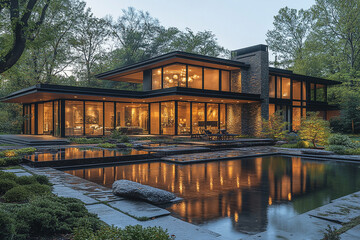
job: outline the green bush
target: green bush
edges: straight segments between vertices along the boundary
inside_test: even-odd
[[[328,227],[325,231],[327,231],[324,234],[324,238],[322,239],[327,240],[340,240],[340,236],[335,227],[331,228],[329,224]]]
[[[71,143],[82,144],[96,144],[103,143],[104,141],[104,139],[100,138],[70,138]]]
[[[13,238],[15,234],[15,229],[14,220],[10,214],[2,210],[0,210],[0,239],[4,239],[5,240],[10,239],[8,240],[13,239]]]
[[[296,145],[297,147],[298,148],[309,148],[310,147],[310,143],[306,141],[299,141],[299,143],[298,141]]]
[[[346,149],[345,153],[349,155],[360,155],[360,148],[350,148]]]
[[[19,155],[28,155],[34,153],[36,150],[36,148],[30,147],[26,148],[24,148],[15,150],[15,152]]]
[[[328,151],[331,151],[337,154],[341,154],[342,155],[347,154],[347,147],[342,145],[329,145],[327,148]]]
[[[17,177],[14,173],[8,172],[6,172],[0,171],[0,179],[7,179],[16,181]]]
[[[74,228],[78,228],[81,226],[85,226],[91,230],[89,231],[95,231],[99,229],[101,224],[100,220],[93,214],[88,213],[83,203],[77,199],[57,197],[55,196],[45,196],[41,197],[37,197],[30,201],[29,204],[25,204],[15,211],[16,227],[16,233],[25,237],[34,236],[51,236],[55,234],[64,234],[71,233]]]
[[[52,185],[49,181],[48,177],[47,177],[43,175],[34,175],[35,178],[38,183],[47,185],[51,186]]]
[[[16,182],[20,185],[22,185],[33,184],[37,182],[36,178],[33,176],[20,176],[22,177],[17,177]]]
[[[2,197],[2,198],[5,202],[12,203],[20,203],[24,202],[29,201],[33,194],[24,186],[16,186],[6,192]]]
[[[85,228],[81,228],[75,229],[74,240],[95,240],[110,239],[133,240],[169,240],[173,239],[166,230],[159,227],[150,227],[144,228],[138,224],[134,226],[128,226],[123,229],[118,228],[113,226],[112,227],[106,226],[103,227],[99,230],[95,232],[90,231],[90,230]]]
[[[16,185],[17,187],[17,183],[13,180],[7,179],[0,179],[0,195],[3,195],[4,194],[9,190],[15,187]]]
[[[350,138],[346,135],[338,134],[333,134],[329,137],[328,141],[329,145],[339,145],[348,146],[346,147],[351,146],[352,142]]]
[[[108,143],[101,143],[97,145],[98,147],[105,148],[116,148],[116,144]]]
[[[117,129],[113,131],[110,137],[113,139],[117,139],[117,142],[122,143],[129,142],[129,138],[126,134],[122,129]]]
[[[50,194],[51,192],[51,187],[49,185],[45,185],[37,183],[32,183],[34,184],[25,185],[24,187],[33,195],[41,195]]]
[[[14,166],[20,164],[22,161],[22,157],[20,156],[14,156],[12,157],[7,157],[0,159],[2,160],[0,164],[0,166],[5,167],[10,166]]]

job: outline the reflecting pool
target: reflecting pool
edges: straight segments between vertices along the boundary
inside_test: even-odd
[[[101,168],[94,168],[66,171],[66,172],[106,186],[110,187],[115,180],[126,179],[173,192],[184,199],[183,201],[166,207],[173,215],[186,221],[196,224],[227,237],[234,239],[250,234],[261,232],[273,228],[277,228],[281,221],[328,203],[332,200],[356,191],[360,189],[360,165],[322,161],[323,162],[306,160],[296,157],[271,156],[265,157],[182,165],[158,162],[134,164]]]

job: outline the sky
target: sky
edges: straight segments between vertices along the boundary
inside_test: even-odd
[[[163,26],[168,27],[176,27],[183,31],[187,27],[195,31],[201,31],[208,30],[212,32],[216,35],[219,44],[229,50],[234,50],[259,44],[266,44],[265,40],[267,31],[273,29],[273,17],[278,14],[279,9],[286,6],[290,8],[301,9],[307,9],[313,5],[316,0],[214,0],[181,0],[176,1],[172,0],[85,0],[96,17],[103,17],[110,14],[116,20],[121,14],[123,9],[130,7],[149,12],[151,16],[158,19]]]

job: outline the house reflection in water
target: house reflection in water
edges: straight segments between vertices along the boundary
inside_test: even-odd
[[[275,156],[269,157],[228,161],[212,162],[197,164],[180,165],[158,162],[137,164],[91,169],[71,170],[66,172],[106,186],[110,187],[115,180],[126,179],[173,192],[182,197],[184,201],[174,204],[167,208],[176,216],[186,221],[201,225],[222,218],[230,218],[232,222],[232,228],[239,232],[253,233],[266,230],[268,219],[268,208],[292,201],[304,199],[305,195],[312,195],[319,190],[330,189],[327,193],[332,194],[333,190],[328,179],[333,176],[334,165],[322,162],[304,161],[296,157],[283,157]],[[329,201],[333,196],[323,194],[320,202]],[[301,210],[295,209],[298,213],[309,210],[306,206],[300,206]]]

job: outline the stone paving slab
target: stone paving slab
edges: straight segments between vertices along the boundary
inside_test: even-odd
[[[344,202],[337,201],[339,202],[333,202],[315,209],[308,212],[306,213],[312,216],[317,217],[323,219],[327,219],[325,220],[332,221],[342,223],[346,223],[351,221],[354,217],[360,216],[360,208],[352,205],[348,205]]]
[[[27,172],[23,169],[19,168],[15,169],[11,169],[3,170],[0,171],[7,172],[14,173]]]
[[[309,216],[307,213],[305,213],[283,221],[279,226],[275,226],[275,229],[271,229],[265,232],[259,234],[253,235],[242,239],[247,240],[253,240],[257,239],[266,240],[279,239],[286,240],[284,239],[293,240],[318,240],[323,238],[323,235],[328,225],[330,225],[333,227],[340,228],[341,225],[324,220],[314,217]]]
[[[121,201],[109,202],[108,204],[112,207],[119,209],[119,210],[137,218],[151,218],[163,216],[171,214],[170,213],[170,212],[164,209],[160,208],[148,203],[140,201],[127,200],[123,200]]]
[[[353,240],[360,239],[360,225],[358,225],[344,233],[340,235],[341,240]]]
[[[18,172],[14,174],[18,177],[27,176],[34,176],[30,173],[26,172]]]
[[[346,205],[352,205],[352,206],[360,208],[360,192],[357,192],[352,194],[333,200],[332,202],[334,203]]]
[[[64,197],[75,198],[80,200],[86,204],[91,204],[98,203],[98,201],[79,192],[68,187],[56,185],[57,186],[53,186],[53,193],[59,196]]]

